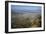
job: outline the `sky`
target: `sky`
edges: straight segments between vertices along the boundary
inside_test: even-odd
[[[41,6],[27,6],[23,5],[25,6],[21,5],[11,5],[11,8],[12,12],[21,13],[31,13],[33,12],[36,13],[34,12],[39,13],[41,12]]]

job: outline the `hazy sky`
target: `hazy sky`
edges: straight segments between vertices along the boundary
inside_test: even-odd
[[[28,13],[33,12],[39,12],[40,14],[41,10],[41,6],[28,6],[16,5],[11,5],[11,9],[13,12],[24,13],[25,12],[27,13],[30,12]]]

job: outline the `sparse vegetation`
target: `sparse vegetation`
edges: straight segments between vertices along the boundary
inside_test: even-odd
[[[14,15],[14,13],[11,17],[11,27],[14,28],[25,28],[36,27],[41,27],[41,15],[33,14],[34,15],[30,14],[24,14],[20,15],[22,14],[18,14]]]

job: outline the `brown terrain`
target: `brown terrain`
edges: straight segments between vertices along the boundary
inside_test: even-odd
[[[11,27],[14,28],[29,28],[33,27],[31,28],[37,27],[41,27],[41,15],[37,13],[30,13],[26,14],[15,14],[17,15],[12,14],[11,17]]]

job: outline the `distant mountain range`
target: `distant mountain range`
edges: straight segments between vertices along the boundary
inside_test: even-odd
[[[31,13],[40,13],[42,12],[38,12],[36,11],[37,12],[29,11],[17,11],[19,12],[11,10],[11,13],[14,14],[24,14],[28,13],[26,14]]]

